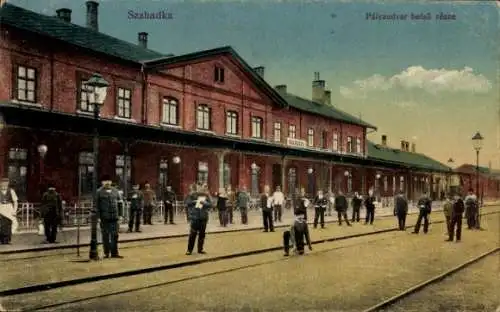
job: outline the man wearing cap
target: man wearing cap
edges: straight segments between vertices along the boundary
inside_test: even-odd
[[[137,183],[132,186],[132,191],[128,195],[128,201],[130,202],[129,213],[129,218],[128,231],[130,234],[133,230],[135,224],[135,232],[140,232],[140,221],[144,203],[143,195],[139,188],[141,187]]]
[[[49,182],[47,191],[42,195],[41,206],[41,217],[43,218],[45,234],[47,243],[56,243],[57,231],[57,227],[61,224],[63,212],[62,207],[62,202],[60,194],[57,192],[55,187],[53,183]]]
[[[175,224],[174,221],[174,207],[176,196],[174,192],[173,193],[172,188],[171,186],[167,186],[165,191],[163,195],[163,199],[165,208],[164,219],[164,224],[168,224],[169,223],[173,225]]]
[[[304,247],[306,243],[312,252],[312,245],[311,243],[307,221],[305,218],[305,209],[299,208],[294,211],[295,218],[291,227],[290,230],[284,232],[283,235],[284,252],[284,256],[289,256],[289,252],[290,248],[295,246],[296,252],[300,255],[304,254]]]
[[[155,193],[148,182],[147,181],[144,185],[144,190],[142,191],[144,200],[143,220],[143,224],[148,225],[152,225],[152,218],[153,208],[156,202],[156,195]]]
[[[408,204],[407,199],[406,199],[402,190],[400,190],[398,194],[396,196],[394,200],[394,216],[397,216],[398,222],[398,229],[401,231],[405,231],[406,227],[405,228],[407,214],[408,212]]]
[[[120,217],[119,212],[118,204],[120,197],[117,189],[112,187],[112,182],[109,176],[105,176],[101,179],[102,183],[102,187],[97,192],[97,202],[96,209],[97,215],[100,219],[103,246],[105,258],[124,258],[118,254],[118,230],[119,226],[118,221]]]
[[[190,230],[186,255],[192,255],[197,235],[198,237],[197,249],[199,254],[205,254],[204,247],[205,233],[210,211],[212,204],[208,188],[206,187],[202,187],[190,194],[186,199],[185,204],[189,212]]]
[[[18,227],[18,223],[16,215],[17,212],[18,198],[15,191],[11,188],[9,188],[9,179],[5,178],[0,181],[0,211],[1,219],[0,239],[2,244],[6,244],[10,243],[12,233],[16,232]]]

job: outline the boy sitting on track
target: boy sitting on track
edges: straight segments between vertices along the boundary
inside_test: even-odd
[[[285,253],[284,256],[289,256],[290,247],[295,247],[294,251],[301,255],[304,254],[304,239],[307,244],[310,250],[312,251],[312,247],[309,232],[307,221],[306,222],[304,211],[300,210],[295,210],[295,219],[289,231],[285,231],[283,235],[284,249]]]

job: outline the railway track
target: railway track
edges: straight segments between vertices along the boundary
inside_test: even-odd
[[[205,258],[170,264],[149,267],[107,274],[86,277],[33,285],[0,291],[0,297],[11,296],[30,293],[41,292],[66,287],[114,279],[170,270],[188,267],[199,265],[205,263],[215,262],[261,254],[273,252],[282,250],[282,246],[275,246],[277,247],[266,248],[225,255],[218,256],[210,258]],[[313,241],[312,244],[315,245],[338,241],[346,240],[359,237],[366,237],[399,231],[395,228],[385,229],[372,232],[359,233],[340,237],[332,237]],[[500,214],[500,210],[483,214],[484,215]],[[445,222],[441,220],[439,221],[433,221],[432,224],[439,224]],[[406,229],[412,228],[414,226],[406,226]]]
[[[441,274],[435,276],[423,282],[413,286],[403,291],[396,295],[377,304],[364,310],[364,312],[369,312],[384,311],[397,303],[403,299],[408,297],[422,290],[431,285],[436,284],[440,282],[444,279],[454,274],[487,257],[492,256],[500,251],[500,247],[496,247],[459,265]]]

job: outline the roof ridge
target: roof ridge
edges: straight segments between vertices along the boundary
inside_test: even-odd
[[[14,13],[25,15],[36,15],[36,17],[43,21],[44,20],[53,24],[54,27],[61,28],[66,31],[71,32],[77,30],[93,36],[98,36],[102,39],[105,40],[126,46],[132,49],[137,49],[152,54],[165,55],[157,51],[142,47],[139,45],[113,36],[103,32],[97,31],[81,25],[70,22],[66,22],[61,20],[56,16],[45,14],[21,7],[7,2],[5,5],[0,8],[0,12],[1,22],[16,27],[24,29],[28,31],[38,33],[61,40],[65,41],[73,45],[89,48],[83,44],[79,44],[76,42],[69,42],[66,40],[58,38],[56,35],[50,33],[48,29],[44,31],[40,31],[40,29],[29,28],[23,27],[18,24],[11,21],[2,16],[1,12],[7,12],[8,9],[19,11]],[[109,55],[117,56],[110,53],[106,53]],[[139,62],[137,59],[135,62]]]

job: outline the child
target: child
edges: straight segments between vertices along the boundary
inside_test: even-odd
[[[290,248],[296,246],[295,250],[301,255],[304,254],[304,238],[310,250],[312,251],[312,248],[307,222],[305,218],[304,211],[300,210],[295,210],[295,218],[294,222],[289,231],[285,231],[283,235],[285,256],[289,256],[289,252]]]

